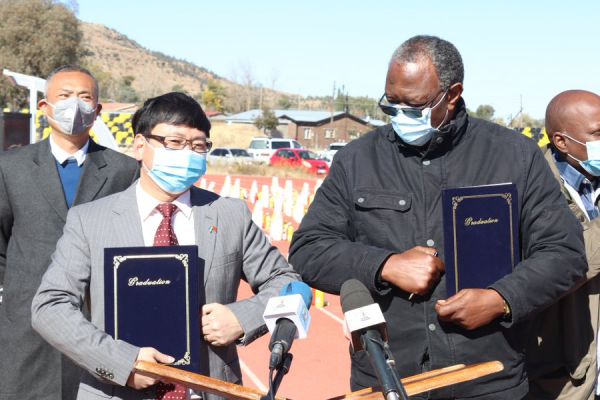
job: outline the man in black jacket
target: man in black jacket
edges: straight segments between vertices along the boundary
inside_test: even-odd
[[[499,359],[504,365],[504,371],[463,384],[453,385],[411,398],[435,398],[519,399],[528,391],[524,365],[522,320],[557,299],[580,280],[587,270],[581,228],[571,212],[537,145],[525,136],[494,124],[468,116],[462,95],[464,70],[461,56],[452,44],[436,37],[417,36],[403,43],[395,52],[389,66],[385,89],[380,105],[391,117],[392,124],[381,127],[350,143],[336,155],[331,169],[294,237],[290,251],[290,261],[309,285],[331,293],[339,293],[341,285],[348,279],[359,279],[371,292],[386,317],[390,345],[402,377],[455,364],[471,364]],[[521,248],[521,261],[512,273],[484,289],[464,289],[446,300],[441,188],[495,184],[513,182],[517,185]],[[378,385],[373,369],[363,352],[352,351],[351,386],[353,390]]]

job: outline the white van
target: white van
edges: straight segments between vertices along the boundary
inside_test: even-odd
[[[327,162],[330,167],[335,154],[344,147],[347,143],[345,142],[334,142],[329,145],[327,150],[320,153],[323,159]]]
[[[261,163],[268,163],[272,155],[277,149],[286,148],[303,148],[299,143],[299,142],[293,139],[284,138],[256,137],[251,141],[248,151],[254,157],[254,162]]]
[[[337,152],[337,151],[341,150],[347,143],[343,142],[334,142],[329,145],[329,153],[331,156],[332,158]]]

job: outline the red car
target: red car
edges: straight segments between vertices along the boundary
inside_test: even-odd
[[[329,167],[326,162],[315,153],[309,150],[292,148],[283,148],[276,151],[270,158],[269,165],[274,166],[294,166],[301,167],[314,174],[324,175],[328,173]]]

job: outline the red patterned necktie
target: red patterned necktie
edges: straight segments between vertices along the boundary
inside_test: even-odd
[[[170,203],[163,203],[156,206],[163,216],[163,218],[156,232],[153,245],[157,246],[178,245],[178,240],[172,228],[171,223],[171,218],[177,209],[177,205]]]
[[[170,203],[161,203],[156,208],[162,213],[163,218],[156,232],[153,245],[157,246],[178,245],[178,240],[171,226],[171,218],[177,209],[177,205]],[[186,398],[186,389],[184,386],[177,384],[166,384],[159,381],[156,391],[155,400],[182,400]]]

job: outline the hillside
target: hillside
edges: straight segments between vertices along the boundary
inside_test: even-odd
[[[277,108],[279,98],[285,93],[263,87],[252,78],[250,85],[243,82],[234,82],[202,67],[158,52],[146,49],[125,35],[103,25],[79,21],[83,34],[83,50],[82,64],[90,68],[99,80],[107,97],[120,102],[119,89],[124,77],[134,77],[131,86],[139,96],[139,101],[171,91],[176,87],[199,99],[201,94],[206,88],[208,79],[214,79],[224,88],[226,95],[225,107],[230,112],[246,111],[246,109],[257,108],[261,105]],[[301,108],[310,108],[312,104],[308,104],[305,99],[301,99]],[[284,94],[292,99],[298,99],[297,95]],[[295,100],[295,107],[299,103]]]
[[[223,79],[203,68],[182,60],[178,60],[160,53],[147,50],[137,43],[112,29],[99,24],[80,22],[84,35],[83,41],[85,52],[83,62],[111,75],[115,81],[120,81],[123,76],[135,76],[131,86],[144,98],[171,91],[174,86],[179,85],[193,95],[202,91],[208,79]]]

